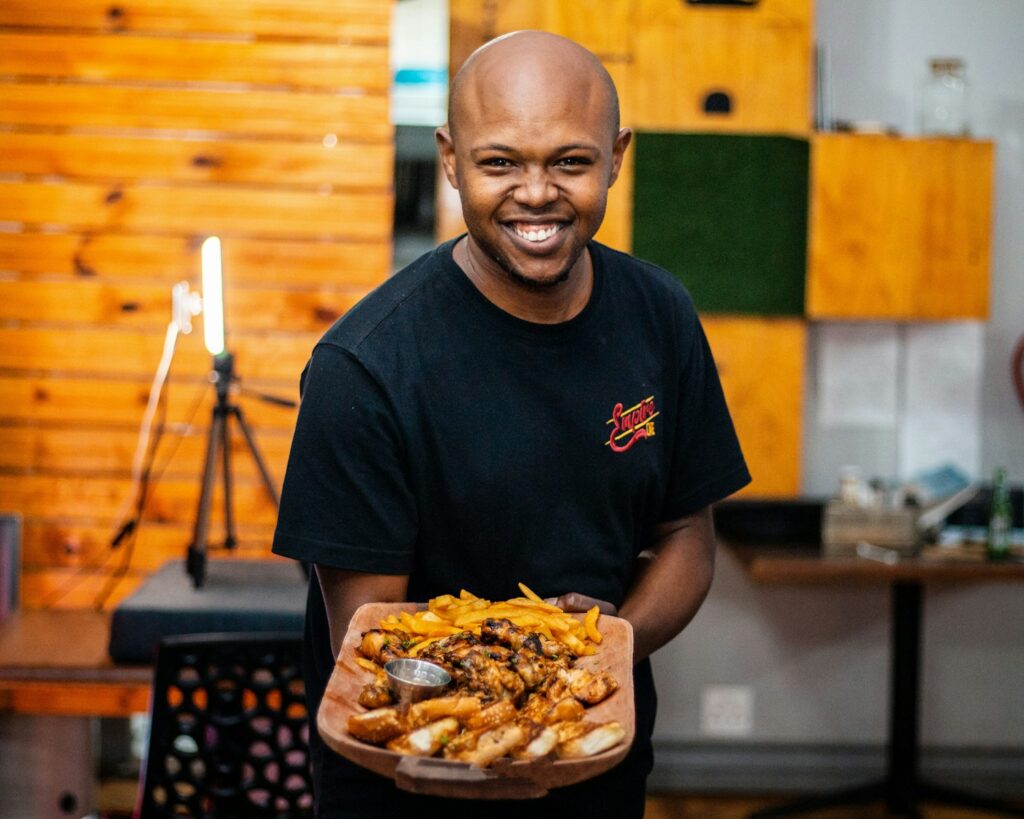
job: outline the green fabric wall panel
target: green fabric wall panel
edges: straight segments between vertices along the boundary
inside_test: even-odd
[[[634,255],[665,267],[686,284],[700,312],[713,313],[798,316],[804,313],[808,211],[809,142],[789,137],[641,132],[636,135],[633,242]]]

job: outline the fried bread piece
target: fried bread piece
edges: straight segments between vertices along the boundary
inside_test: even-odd
[[[564,723],[557,726],[558,738],[557,755],[562,759],[578,759],[596,755],[618,744],[625,736],[625,731],[617,721],[600,724],[586,722]]]
[[[484,707],[478,714],[468,717],[465,721],[466,727],[471,730],[482,728],[493,728],[515,719],[518,714],[514,705],[510,700],[501,700]]]
[[[387,745],[388,749],[398,753],[422,756],[430,756],[436,753],[450,741],[460,730],[459,721],[452,716],[429,724],[391,740]]]
[[[358,739],[374,744],[382,744],[402,734],[407,730],[407,726],[398,709],[391,707],[386,707],[350,716],[347,723],[348,732]]]
[[[513,757],[522,760],[536,759],[550,754],[558,744],[558,730],[552,726],[542,726],[535,723],[520,720],[519,724],[527,732],[528,738],[526,742],[513,752]]]
[[[470,696],[449,696],[423,700],[410,706],[407,716],[409,728],[416,728],[446,717],[454,717],[462,722],[475,716],[481,712],[481,702],[479,698]]]
[[[528,737],[527,733],[522,726],[514,722],[510,722],[482,732],[477,737],[473,748],[465,748],[449,756],[446,752],[446,757],[469,763],[478,767],[487,767],[495,760],[512,752],[527,741]]]

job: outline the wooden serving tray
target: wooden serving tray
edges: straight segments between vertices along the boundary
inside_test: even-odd
[[[615,677],[620,687],[611,697],[586,711],[585,719],[596,722],[618,721],[625,731],[625,737],[619,745],[593,757],[577,760],[559,760],[550,758],[528,761],[499,760],[487,770],[456,761],[403,755],[356,740],[347,733],[347,721],[352,714],[365,711],[356,700],[364,685],[372,679],[372,674],[354,663],[362,633],[378,626],[388,614],[423,609],[424,605],[413,603],[370,603],[359,608],[352,618],[317,716],[317,725],[321,736],[328,746],[346,758],[381,775],[394,779],[399,788],[416,793],[457,798],[494,799],[536,798],[545,795],[550,788],[570,785],[593,777],[613,767],[625,757],[635,736],[635,724],[632,669],[633,639],[631,624],[620,618],[602,615],[598,623],[604,638],[596,654],[580,659],[576,665],[593,670],[607,670]]]

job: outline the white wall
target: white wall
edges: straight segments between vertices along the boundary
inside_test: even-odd
[[[910,134],[915,132],[915,93],[931,55],[964,57],[972,87],[974,132],[998,143],[991,319],[984,327],[980,406],[964,433],[978,437],[978,471],[987,476],[995,465],[1007,465],[1015,482],[1024,482],[1024,413],[1016,402],[1008,375],[1011,346],[1024,331],[1024,55],[1024,3],[1019,0],[817,0],[817,34],[829,53],[834,116],[841,119],[883,120]],[[888,671],[889,600],[883,588],[754,587],[730,552],[723,549],[710,599],[688,630],[654,657],[661,702],[657,737],[664,742],[701,742],[699,710],[701,688],[713,684],[740,684],[754,687],[754,742],[878,745],[885,739]],[[1024,587],[1005,583],[972,586],[930,588],[926,591],[921,729],[925,747],[1024,748]],[[899,474],[903,428],[823,430],[817,423],[816,346],[811,347],[804,491],[815,494],[832,492],[840,465],[857,462],[864,472],[886,476]],[[821,327],[811,335],[817,345]]]

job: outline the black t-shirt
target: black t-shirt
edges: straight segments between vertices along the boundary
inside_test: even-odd
[[[282,495],[273,551],[313,563],[365,572],[409,575],[409,599],[420,601],[464,588],[491,600],[517,596],[520,580],[545,597],[576,591],[621,605],[632,580],[636,556],[647,547],[656,523],[683,517],[727,496],[749,481],[707,342],[685,289],[665,271],[592,242],[594,288],[587,306],[571,320],[551,326],[526,322],[499,309],[480,293],[451,258],[454,241],[443,244],[388,280],[335,324],[315,348],[303,376],[303,396]],[[308,686],[314,706],[333,667],[322,600],[314,578],[307,615]],[[648,677],[648,666],[638,669],[638,710]],[[649,755],[649,739],[638,730],[638,751]],[[652,721],[638,711],[638,728]]]

